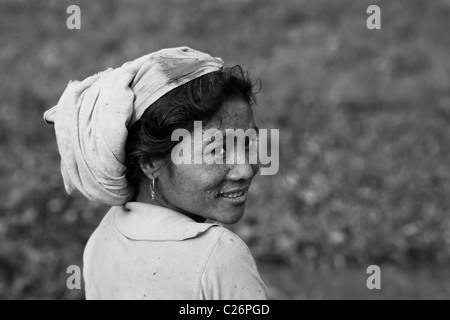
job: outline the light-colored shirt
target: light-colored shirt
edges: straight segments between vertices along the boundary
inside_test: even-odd
[[[267,290],[259,274],[254,260],[247,246],[239,237],[227,229],[216,223],[198,223],[185,215],[166,208],[148,204],[133,202],[127,204],[128,212],[121,207],[112,207],[90,238],[84,252],[84,278],[87,299],[253,299],[268,299]]]

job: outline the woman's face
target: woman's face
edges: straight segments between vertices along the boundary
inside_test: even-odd
[[[157,192],[170,206],[187,215],[195,215],[226,224],[231,224],[240,220],[244,214],[248,190],[253,178],[259,170],[259,164],[249,164],[248,156],[244,164],[236,164],[237,161],[223,161],[223,164],[212,163],[208,164],[202,160],[202,164],[172,164],[163,168],[158,176],[156,186]],[[244,101],[240,99],[235,99],[224,104],[216,116],[207,123],[202,124],[203,133],[209,129],[218,129],[225,135],[225,129],[243,129],[243,131],[256,128],[251,107]],[[209,143],[191,133],[191,142],[192,152],[202,152]],[[194,148],[194,144],[200,144],[203,148]],[[228,152],[224,152],[224,160]],[[187,143],[184,139],[181,143]],[[224,139],[224,149],[226,144]]]

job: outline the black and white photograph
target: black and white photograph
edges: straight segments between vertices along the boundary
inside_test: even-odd
[[[279,317],[274,300],[450,300],[450,0],[128,0],[0,0],[0,300],[177,300],[163,307],[172,315],[214,318],[233,315]]]

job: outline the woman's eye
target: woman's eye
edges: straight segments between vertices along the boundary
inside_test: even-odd
[[[216,150],[219,150],[218,155],[223,156],[225,153],[225,149],[222,145],[222,147],[218,148],[212,150],[211,153],[212,156],[216,156]]]
[[[252,140],[251,140],[248,138],[246,138],[245,141],[245,148],[248,149],[252,144]]]
[[[257,139],[248,139],[250,140],[246,140],[246,147],[247,149],[251,146],[257,147],[258,141]]]
[[[222,156],[225,154],[225,150],[224,147],[221,147],[219,150],[219,155]],[[216,154],[214,149],[213,154],[214,157]]]

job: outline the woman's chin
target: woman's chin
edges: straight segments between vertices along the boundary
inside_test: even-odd
[[[242,208],[234,208],[222,212],[216,219],[217,222],[224,224],[234,224],[241,220],[245,212],[245,206],[242,206]]]

